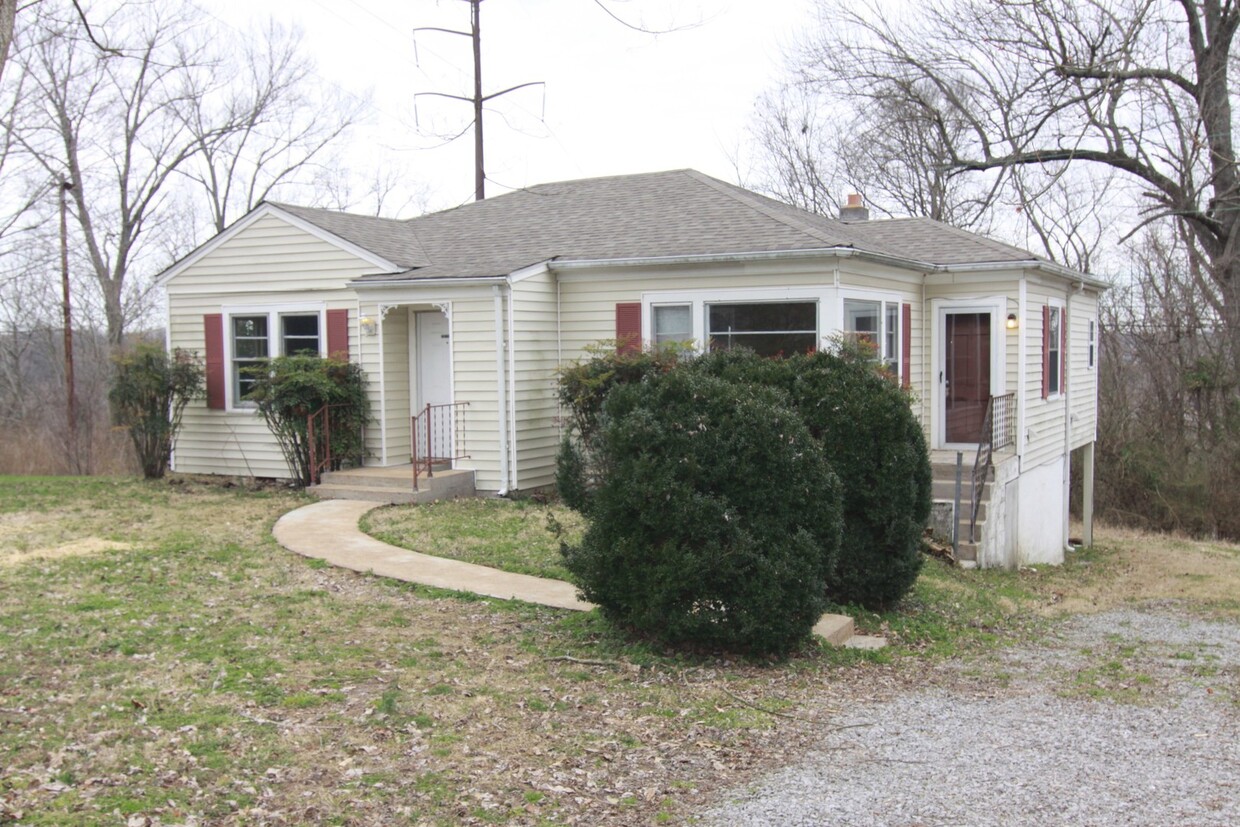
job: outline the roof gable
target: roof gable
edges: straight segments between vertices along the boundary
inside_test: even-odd
[[[274,216],[299,229],[358,258],[362,261],[388,272],[406,270],[406,266],[389,260],[375,252],[327,230],[279,204],[264,202],[218,234],[202,244],[159,274],[156,279],[156,284],[162,286],[173,280],[180,274],[226,244],[265,217]]]

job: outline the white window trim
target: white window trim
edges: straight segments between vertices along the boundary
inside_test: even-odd
[[[841,312],[837,305],[837,293],[834,288],[810,287],[789,287],[785,288],[750,288],[708,289],[646,292],[642,294],[642,335],[644,344],[649,347],[654,345],[653,307],[657,305],[690,305],[694,347],[699,352],[704,352],[706,345],[706,306],[710,304],[815,302],[818,306],[816,333],[817,346],[821,348],[826,330],[839,329],[838,325],[832,327],[831,320],[838,320]]]
[[[284,315],[308,315],[314,313],[319,317],[319,341],[320,355],[324,355],[326,348],[326,303],[322,302],[223,306],[222,310],[224,333],[223,338],[226,411],[238,413],[256,413],[255,405],[235,399],[235,380],[233,356],[233,331],[232,318],[239,316],[268,316],[268,342],[280,342],[279,318]],[[277,356],[282,354],[272,354],[269,346],[269,356]]]
[[[930,383],[931,393],[931,417],[932,449],[959,449],[976,446],[976,444],[948,443],[945,436],[945,402],[943,384],[940,377],[945,371],[946,349],[944,345],[945,317],[948,312],[970,313],[989,312],[991,319],[991,396],[1006,394],[1006,352],[1008,331],[1004,322],[1007,311],[1007,299],[1004,295],[972,299],[959,299],[937,298],[929,300],[933,327],[931,339],[931,363],[934,367]]]
[[[1064,346],[1068,335],[1067,322],[1066,301],[1055,297],[1048,297],[1045,305],[1054,308],[1058,308],[1060,319],[1060,338],[1058,343],[1059,363],[1059,382],[1056,390],[1047,394],[1043,401],[1047,402],[1061,400],[1064,395],[1064,382],[1065,376],[1070,366],[1068,365]],[[1041,346],[1045,352],[1048,341],[1045,328],[1042,332]]]
[[[902,304],[912,302],[903,294],[895,291],[876,289],[841,288],[840,295],[837,330],[844,334],[846,321],[845,302],[850,301],[866,301],[879,303],[878,360],[884,362],[882,351],[886,341],[887,327],[886,305],[893,304],[897,305],[895,353],[893,357],[894,371],[897,378],[901,377],[903,369],[903,313]]]
[[[1099,351],[1099,336],[1098,321],[1096,317],[1088,317],[1087,323],[1086,370],[1091,371],[1096,370],[1098,361]]]

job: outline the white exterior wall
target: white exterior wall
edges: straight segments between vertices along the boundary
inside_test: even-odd
[[[526,490],[554,485],[555,479],[555,458],[561,435],[555,373],[559,363],[559,345],[557,331],[557,285],[554,275],[545,271],[512,285],[512,321],[510,362],[513,384],[510,409],[515,416],[513,455],[513,487]]]
[[[1071,447],[1075,449],[1095,441],[1097,428],[1098,354],[1098,297],[1095,291],[1083,291],[1072,295],[1069,321],[1070,361],[1068,376],[1071,413]],[[1089,330],[1091,321],[1094,327],[1094,364],[1089,365]]]
[[[1064,534],[1065,492],[1064,481],[1066,457],[1061,455],[1042,465],[1032,468],[1026,466],[1022,470],[1015,493],[1017,514],[1015,522],[1017,530],[1014,546],[1014,563],[1018,565],[1061,564],[1064,558]]]

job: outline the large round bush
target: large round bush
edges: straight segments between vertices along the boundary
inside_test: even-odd
[[[839,484],[805,425],[773,389],[725,381],[696,371],[676,370],[609,391],[596,437],[596,450],[606,471],[591,499],[589,527],[580,546],[564,548],[566,562],[585,598],[598,604],[610,619],[671,643],[688,643],[764,653],[784,653],[806,639],[825,607],[826,587],[840,542]]]
[[[830,464],[842,481],[844,530],[839,563],[831,585],[831,597],[839,602],[878,607],[894,604],[908,592],[916,580],[923,560],[919,545],[930,513],[932,476],[924,434],[911,409],[907,394],[888,378],[879,374],[871,363],[850,356],[821,352],[786,360],[782,366],[782,386],[814,436],[819,440]]]
[[[911,409],[908,395],[863,352],[845,347],[782,359],[766,359],[741,350],[704,355],[691,368],[733,382],[755,383],[783,390],[818,442],[842,486],[843,532],[839,561],[828,589],[835,602],[880,607],[895,603],[910,590],[921,568],[920,541],[929,515],[931,498],[931,470],[923,432]]]

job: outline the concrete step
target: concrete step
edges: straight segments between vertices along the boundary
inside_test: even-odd
[[[381,487],[324,483],[309,488],[308,492],[319,499],[328,500],[332,499],[377,502],[391,504],[413,504],[419,502],[419,493],[410,489],[402,491],[391,487]]]
[[[434,476],[420,478],[418,490],[413,490],[411,469],[406,468],[354,469],[324,474],[322,483],[309,489],[310,493],[321,499],[341,499],[400,504],[422,503],[476,495],[473,470],[445,470],[435,472]]]
[[[411,465],[386,467],[365,467],[326,472],[322,476],[322,483],[334,485],[357,485],[376,488],[391,488],[401,490],[411,490],[413,486],[413,474]],[[434,469],[432,479],[463,475],[469,475],[472,481],[472,471],[445,469]],[[422,487],[429,477],[423,472],[419,477],[419,487]]]
[[[953,501],[955,493],[955,482],[935,479],[932,483],[931,499],[943,501]],[[961,489],[961,502],[970,502],[972,488],[970,480],[962,480]],[[990,497],[992,483],[988,482],[982,486],[981,499],[986,502]]]

